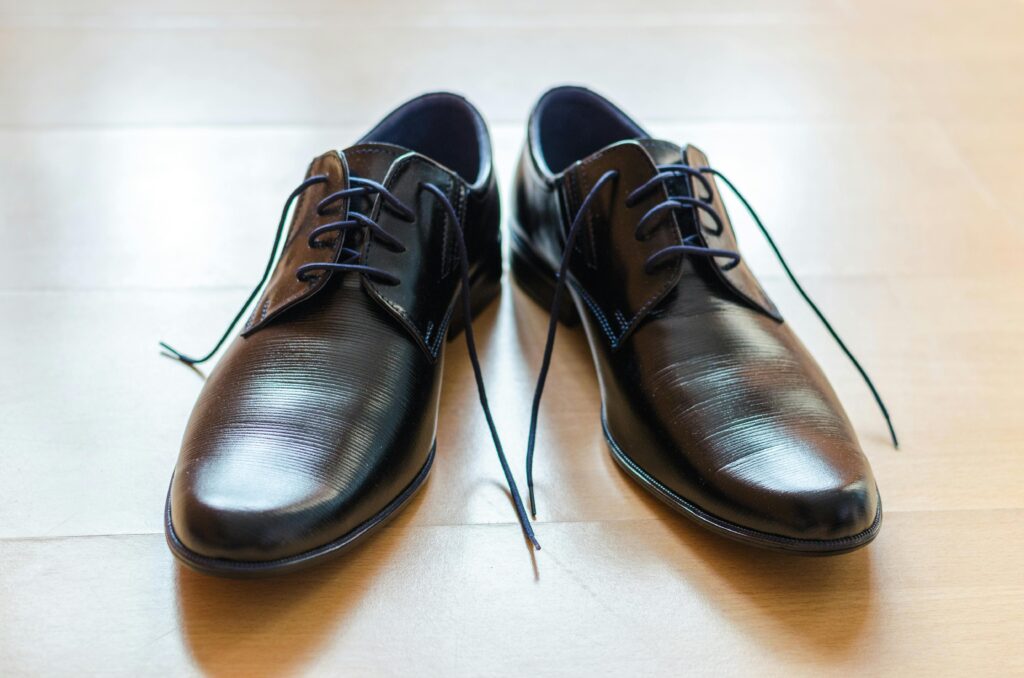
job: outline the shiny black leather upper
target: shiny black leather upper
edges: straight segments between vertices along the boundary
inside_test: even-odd
[[[274,273],[240,336],[231,343],[204,385],[186,430],[169,497],[172,530],[185,548],[202,557],[255,562],[276,561],[314,549],[346,535],[384,510],[423,470],[434,444],[444,347],[460,287],[454,225],[422,183],[440,186],[459,214],[474,282],[500,277],[499,202],[486,133],[476,111],[455,95],[435,94],[416,99],[397,110],[355,147],[326,153],[312,162],[306,177],[326,174],[327,182],[309,187],[296,204],[287,240]],[[475,156],[450,158],[468,177],[395,140],[414,144],[440,130],[415,129],[438,126],[446,108],[479,144]],[[333,247],[310,248],[307,239],[312,229],[358,208],[406,246],[404,252],[387,248],[368,235],[339,237]],[[314,209],[322,198],[347,186],[350,175],[379,181],[413,211],[413,220],[404,219],[380,199],[354,198],[327,216]],[[402,282],[391,287],[355,272],[323,272],[304,281],[294,276],[297,265],[338,260],[342,240],[360,250],[359,263],[389,272]],[[422,150],[435,150],[436,140]]]
[[[731,269],[717,258],[680,257],[645,273],[644,263],[654,252],[696,236],[707,247],[736,249],[735,236],[714,181],[712,201],[724,219],[721,229],[700,211],[666,212],[647,238],[637,239],[634,229],[646,211],[672,194],[691,196],[704,187],[692,177],[678,177],[629,207],[625,197],[656,174],[656,165],[676,163],[698,168],[708,164],[700,150],[653,139],[604,99],[594,102],[593,117],[610,116],[604,127],[618,128],[625,137],[608,141],[600,130],[588,132],[587,115],[559,133],[589,135],[607,144],[555,170],[548,163],[546,143],[586,149],[588,141],[563,142],[544,130],[544,116],[563,99],[598,97],[585,89],[560,88],[543,97],[534,113],[516,177],[512,248],[551,273],[561,261],[568,228],[597,179],[611,169],[619,175],[599,193],[587,214],[569,263],[569,285],[596,360],[601,387],[605,425],[612,442],[648,477],[672,494],[729,524],[769,535],[801,540],[842,540],[870,529],[880,514],[875,480],[850,423],[823,373],[743,262]]]

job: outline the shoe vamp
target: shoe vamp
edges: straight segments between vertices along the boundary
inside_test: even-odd
[[[695,283],[696,290],[681,286],[678,294],[693,294],[688,302],[670,299],[667,307],[642,324],[619,353],[615,380],[620,402],[632,402],[624,418],[608,410],[609,427],[628,453],[641,467],[679,492],[691,492],[696,488],[707,497],[704,501],[735,507],[749,504],[752,510],[781,493],[810,500],[848,486],[874,483],[848,418],[820,368],[787,324],[780,323],[756,310],[717,295],[703,294]]]
[[[327,520],[345,514],[345,522],[357,524],[402,491],[422,468],[432,445],[440,380],[437,368],[380,307],[365,296],[356,276],[337,276],[318,296],[250,337],[236,339],[209,378],[196,405],[185,436],[176,474],[188,476],[194,493],[216,503],[218,493],[237,510],[240,500],[249,511],[311,511]]]

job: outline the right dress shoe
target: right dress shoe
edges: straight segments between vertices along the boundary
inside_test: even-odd
[[[464,329],[484,411],[526,536],[536,544],[488,410],[470,319],[499,294],[502,268],[498,197],[487,130],[479,112],[459,96],[435,92],[401,105],[353,147],[318,156],[286,203],[265,275],[216,347],[203,357],[189,357],[163,344],[171,355],[192,366],[214,356],[251,304],[254,309],[205,382],[186,430],[165,506],[165,532],[170,549],[184,563],[203,572],[241,576],[281,572],[313,563],[348,548],[396,513],[423,483],[432,464],[446,338]]]
[[[772,549],[815,554],[843,553],[868,544],[878,533],[883,514],[875,479],[851,425],[827,379],[741,258],[720,191],[719,181],[735,193],[761,228],[787,273],[866,380],[888,421],[888,414],[869,379],[795,279],[751,207],[697,148],[654,139],[609,101],[582,87],[559,87],[544,94],[533,111],[516,177],[511,246],[513,275],[521,289],[552,312],[534,404],[527,455],[527,477],[534,506],[532,466],[538,412],[558,321],[570,324],[582,321],[597,369],[602,399],[602,426],[612,454],[623,469],[656,497],[710,529],[743,542]]]

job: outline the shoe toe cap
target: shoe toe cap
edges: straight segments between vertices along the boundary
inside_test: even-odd
[[[201,557],[237,561],[266,562],[294,556],[329,542],[333,536],[337,492],[326,487],[323,482],[301,471],[278,469],[270,473],[227,463],[215,464],[174,475],[169,500],[169,525],[178,541],[188,550]]]
[[[871,470],[858,450],[837,454],[835,450],[822,450],[815,447],[795,444],[775,448],[747,456],[722,468],[717,475],[717,484],[724,494],[731,498],[743,522],[748,522],[755,529],[786,538],[811,541],[828,541],[845,540],[863,536],[877,526],[880,515],[880,499]]]

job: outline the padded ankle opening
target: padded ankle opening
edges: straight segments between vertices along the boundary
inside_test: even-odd
[[[484,122],[478,112],[462,97],[446,93],[433,93],[416,98],[401,106],[390,114],[360,141],[367,142],[378,142],[398,145],[426,156],[455,172],[470,184],[475,185],[486,180],[489,163],[490,146]]]
[[[531,124],[531,136],[535,155],[552,174],[560,173],[570,165],[617,141],[648,137],[647,133],[620,110],[600,95],[580,87],[561,87],[549,91],[541,99],[537,106]]]

